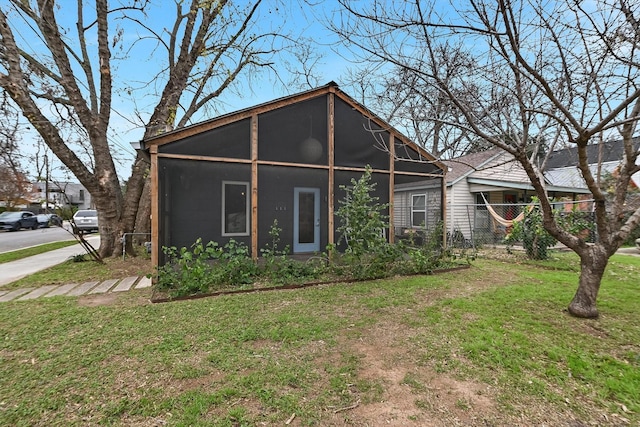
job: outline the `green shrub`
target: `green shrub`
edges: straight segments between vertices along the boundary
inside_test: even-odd
[[[166,264],[158,268],[157,275],[157,290],[168,291],[172,297],[200,294],[231,287],[236,287],[252,283],[257,271],[257,267],[249,255],[248,247],[232,239],[222,248],[217,242],[211,241],[204,246],[200,237],[190,248],[163,247],[163,251],[167,258]]]
[[[547,232],[543,224],[543,215],[538,204],[525,212],[523,220],[515,222],[509,235],[504,239],[509,247],[516,242],[521,242],[526,251],[528,258],[534,260],[544,260],[549,258],[548,249],[556,244],[557,240]],[[584,213],[577,210],[575,206],[570,212],[562,212],[554,209],[553,214],[559,227],[574,235],[579,236],[588,241],[590,240],[590,233],[592,232],[593,224]],[[535,203],[539,200],[534,197],[532,201]]]
[[[517,242],[521,242],[526,251],[528,258],[534,260],[544,260],[548,258],[548,248],[556,244],[557,240],[547,232],[543,225],[543,216],[539,206],[535,205],[530,209],[525,210],[524,217],[521,221],[514,221],[511,231],[505,239],[505,243],[510,247]],[[538,201],[534,198],[533,202]]]
[[[322,262],[302,262],[290,258],[290,247],[287,245],[280,249],[280,234],[282,230],[278,225],[277,220],[274,220],[269,232],[271,240],[268,245],[260,250],[262,257],[261,268],[259,276],[274,284],[284,284],[296,281],[296,282],[318,278],[326,271],[326,263]]]
[[[370,279],[389,276],[390,266],[403,255],[398,247],[388,243],[384,232],[389,228],[388,217],[383,213],[390,205],[378,203],[378,198],[372,195],[377,183],[371,183],[371,167],[367,166],[364,174],[359,180],[352,179],[350,186],[339,186],[346,193],[344,199],[339,201],[340,206],[336,213],[340,221],[340,225],[337,230],[341,234],[339,242],[344,241],[348,247],[340,258],[340,263],[336,266],[342,273],[347,272],[354,279]]]

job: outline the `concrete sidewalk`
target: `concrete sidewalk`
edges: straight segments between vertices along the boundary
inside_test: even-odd
[[[80,244],[71,246],[43,253],[11,262],[0,264],[0,288],[5,285],[37,272],[61,263],[75,255],[87,253]],[[96,249],[99,247],[100,239],[98,235],[86,237],[87,242]]]

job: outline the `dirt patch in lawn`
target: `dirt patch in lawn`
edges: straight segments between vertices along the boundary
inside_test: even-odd
[[[415,332],[395,321],[376,325],[358,340],[350,340],[343,343],[344,348],[358,357],[360,369],[358,373],[358,380],[381,385],[381,392],[370,401],[367,395],[353,397],[354,403],[335,410],[329,417],[329,425],[372,426],[382,425],[389,426],[418,426],[493,425],[490,420],[496,421],[494,415],[497,398],[495,390],[485,384],[458,380],[447,374],[437,372],[431,367],[419,362],[408,343]]]
[[[142,276],[153,273],[153,267],[150,259],[143,256],[135,256],[137,257],[128,256],[124,259],[120,256],[106,259],[105,263],[114,276],[114,278],[121,277],[138,276]]]
[[[413,343],[416,336],[427,331],[407,327],[402,319],[408,314],[390,309],[386,320],[373,326],[357,339],[346,336],[339,346],[344,352],[353,354],[359,361],[358,381],[362,380],[370,384],[379,384],[381,391],[371,400],[371,393],[355,393],[351,398],[351,403],[341,408],[336,408],[321,421],[325,425],[374,426],[503,426],[552,425],[577,427],[587,425],[575,419],[571,411],[550,413],[546,405],[533,399],[522,401],[506,395],[498,384],[479,382],[462,378],[454,368],[443,372],[429,355],[429,349],[416,349]],[[500,286],[512,284],[513,274],[506,270],[493,269],[489,275],[475,267],[470,271],[460,271],[460,286],[448,288],[425,289],[416,294],[428,306],[444,299],[469,296]],[[451,354],[463,365],[467,362],[462,355]],[[505,399],[511,409],[505,410]]]
[[[116,305],[123,305],[125,300],[126,305],[132,305],[139,306],[151,304],[150,299],[150,290],[143,290],[141,291],[113,292],[98,294],[83,295],[78,298],[78,305],[85,307],[109,306]]]
[[[118,302],[119,298],[118,294],[110,293],[104,293],[102,294],[86,295],[79,297],[78,302],[80,306],[88,307],[92,307],[109,305],[113,305]]]
[[[546,425],[580,427],[591,425],[575,419],[571,409],[550,412],[544,401],[526,397],[506,396],[498,383],[477,381],[466,378],[454,369],[440,370],[429,354],[429,349],[417,349],[414,343],[417,336],[428,332],[423,329],[407,326],[408,307],[385,307],[385,319],[364,329],[354,328],[353,334],[345,329],[336,347],[326,345],[321,341],[312,342],[300,350],[300,355],[314,360],[320,382],[328,381],[330,375],[324,367],[345,367],[345,358],[352,357],[357,358],[356,368],[345,390],[342,403],[324,407],[315,413],[317,425],[346,426],[513,426]],[[459,277],[459,286],[425,288],[415,292],[423,307],[445,299],[469,296],[497,287],[510,285],[513,281],[513,274],[508,268],[500,269],[489,266],[452,273]],[[200,360],[190,360],[184,364],[203,367],[203,376],[178,378],[171,375],[156,379],[152,385],[158,387],[160,383],[168,396],[191,390],[206,390],[224,383],[225,374],[209,367]],[[229,409],[235,406],[243,408],[249,418],[259,418],[266,411],[262,402],[256,400],[239,397],[228,404],[211,408],[203,417],[212,421],[228,415]],[[269,354],[278,355],[281,344],[267,339],[258,339],[247,344],[257,352],[264,350]],[[83,297],[79,302],[84,305],[115,304],[119,295],[105,294]],[[143,426],[164,424],[168,419],[157,418],[153,420],[131,417],[124,420],[128,425]],[[310,422],[301,414],[291,414],[291,418],[278,424],[263,423],[263,425],[280,425],[301,426]],[[118,384],[134,380],[128,370],[118,378]],[[295,358],[297,354],[283,354],[279,362],[286,363],[289,356]],[[359,311],[359,305],[346,303],[342,306]],[[463,366],[466,362],[461,355],[451,354]],[[601,332],[589,324],[589,333],[597,334]],[[617,425],[605,422],[599,425]]]

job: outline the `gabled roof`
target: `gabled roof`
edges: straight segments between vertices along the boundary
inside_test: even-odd
[[[503,154],[502,150],[498,148],[492,148],[485,151],[473,153],[461,156],[454,159],[446,160],[441,161],[449,168],[447,174],[447,185],[452,185],[471,174],[476,170],[480,169],[493,160]]]
[[[612,162],[618,162],[622,160],[624,153],[624,143],[621,139],[587,146],[587,156],[589,160],[589,164],[597,164],[599,160],[603,163]],[[552,152],[548,158],[545,170],[547,171],[553,169],[574,166],[578,164],[577,146],[566,148]],[[640,138],[634,138],[634,144],[635,150],[640,150]]]
[[[578,159],[576,146],[564,149],[555,151],[551,153],[545,169],[545,177],[554,185],[583,187],[586,188],[586,184],[581,173],[577,168]],[[622,159],[624,154],[624,142],[621,140],[602,143],[604,144],[595,144],[587,146],[587,155],[589,160],[591,172],[595,174],[599,172],[604,173],[614,173]],[[636,173],[632,177],[633,182],[640,187],[640,173]],[[640,150],[640,138],[635,138],[633,142],[636,151]]]
[[[289,105],[331,93],[338,97],[365,116],[381,128],[390,132],[397,139],[416,150],[422,156],[441,169],[446,173],[447,167],[438,159],[421,147],[416,144],[407,137],[364,106],[339,89],[338,84],[332,81],[325,85],[314,89],[280,98],[251,107],[222,115],[196,124],[159,134],[141,141],[143,150],[153,146],[162,145],[245,119]]]

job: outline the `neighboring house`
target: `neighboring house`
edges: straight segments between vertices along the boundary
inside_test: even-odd
[[[412,230],[434,230],[438,223],[445,221],[444,220],[441,207],[442,203],[442,188],[438,182],[432,180],[430,181],[421,181],[396,184],[394,188],[394,201],[393,205],[394,217],[394,231],[397,236],[403,236]]]
[[[586,183],[577,167],[578,161],[577,150],[575,146],[555,151],[549,156],[544,173],[549,182],[555,185],[586,188]],[[624,155],[624,144],[622,140],[616,140],[587,146],[587,157],[589,161],[590,169],[596,179],[600,176],[604,180],[615,178]],[[632,212],[640,208],[640,172],[636,172],[632,177],[631,187],[624,206],[627,212]],[[635,138],[634,147],[635,151],[640,151],[640,138]],[[639,156],[636,164],[640,164]]]
[[[552,184],[556,185],[586,188],[586,184],[583,179],[581,173],[577,168],[578,158],[576,146],[555,151],[550,155],[545,168],[545,175]],[[604,178],[614,175],[619,167],[624,155],[624,147],[622,139],[599,144],[595,144],[587,146],[587,157],[589,161],[590,169],[595,178],[599,175]],[[632,179],[636,187],[640,188],[640,172],[633,175]],[[636,151],[640,150],[640,138],[636,138],[634,145]],[[637,161],[640,162],[640,156]]]
[[[447,175],[447,229],[449,233],[460,232],[464,238],[469,240],[491,242],[500,241],[507,231],[492,219],[486,206],[488,202],[503,219],[512,220],[520,213],[523,205],[531,201],[535,191],[524,169],[510,154],[497,148],[493,148],[486,151],[470,154],[454,159],[443,161],[449,168]],[[551,185],[548,181],[546,187],[549,196],[558,199],[578,200],[584,194],[589,194],[587,190],[570,186]]]
[[[44,182],[37,182],[33,184],[35,198],[42,207],[42,209],[46,209],[47,205],[46,201],[48,196],[48,209],[63,208],[89,209],[93,207],[90,193],[86,189],[84,186],[78,183],[66,182],[49,182],[48,185]]]
[[[340,243],[337,228],[341,225],[335,215],[346,192],[340,186],[349,186],[352,179],[360,178],[368,164],[372,169],[372,182],[376,183],[375,195],[379,203],[400,204],[402,197],[398,189],[425,182],[440,194],[435,198],[424,198],[421,214],[429,213],[443,220],[442,198],[445,170],[444,165],[342,91],[332,82],[322,87],[283,98],[150,138],[141,142],[142,148],[149,151],[151,163],[152,233],[152,259],[157,265],[165,262],[161,247],[190,247],[199,237],[204,242],[215,241],[223,245],[231,239],[247,244],[254,259],[271,242],[270,229],[276,220],[280,229],[280,247],[287,245],[294,255],[324,251],[327,245]],[[395,209],[388,212],[394,230],[410,222],[410,218],[397,217]],[[395,234],[383,229],[391,242]],[[437,207],[426,205],[433,202]]]

